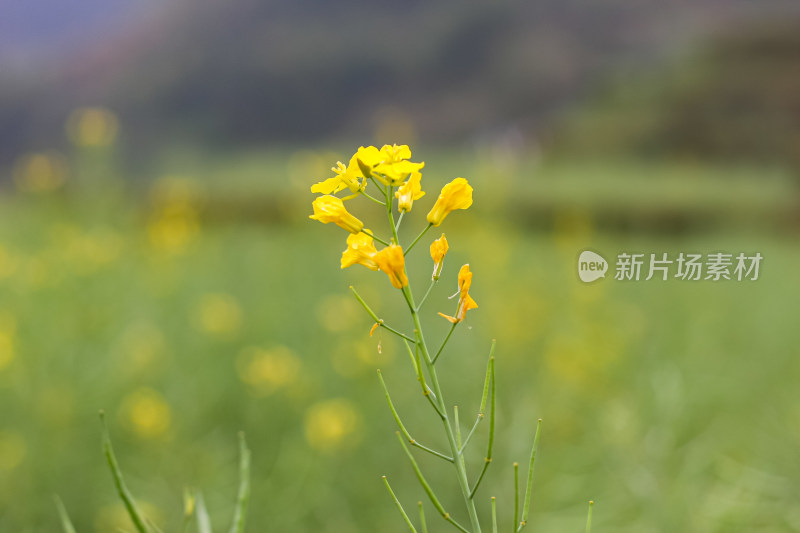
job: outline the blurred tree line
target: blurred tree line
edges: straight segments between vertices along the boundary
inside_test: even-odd
[[[232,0],[221,4],[174,0],[152,16],[46,69],[17,72],[6,69],[0,79],[0,165],[27,150],[52,147],[63,139],[64,120],[76,107],[98,105],[110,108],[120,117],[125,146],[137,156],[182,144],[229,148],[263,147],[268,143],[305,144],[349,137],[363,140],[377,131],[387,138],[417,136],[424,142],[457,143],[485,133],[513,129],[557,151],[762,158],[796,162],[800,135],[800,76],[796,68],[800,54],[800,4],[772,0],[760,2],[756,11],[750,2],[735,0],[664,1],[506,0],[491,2],[452,0],[379,4],[360,0],[292,2],[288,0]]]

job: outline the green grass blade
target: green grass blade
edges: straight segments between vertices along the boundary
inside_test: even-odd
[[[202,493],[198,491],[196,494],[196,507],[195,511],[197,519],[198,529],[198,533],[212,533],[209,515],[203,499]]]
[[[246,512],[250,494],[250,451],[247,447],[244,433],[240,431],[239,436],[240,462],[240,482],[233,522],[229,531],[231,533],[243,533],[245,521]]]
[[[77,533],[60,498],[55,494],[54,499],[55,503],[60,519],[64,533]]]
[[[101,420],[103,436],[103,449],[113,477],[118,494],[123,502],[130,517],[136,529],[140,533],[150,533],[145,521],[143,517],[136,506],[135,501],[125,484],[114,453],[105,419],[105,412],[101,410],[99,415]]]

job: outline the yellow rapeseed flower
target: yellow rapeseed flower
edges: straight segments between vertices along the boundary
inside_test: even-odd
[[[424,162],[414,163],[406,160],[411,157],[411,149],[406,145],[384,145],[380,151],[382,161],[374,167],[372,175],[381,182],[386,185],[399,186],[405,181],[407,177],[419,172],[424,166]]]
[[[373,258],[379,269],[388,275],[391,282],[394,287],[400,289],[408,285],[408,279],[405,273],[405,262],[402,247],[398,245],[393,244],[374,254]]]
[[[472,204],[472,195],[473,189],[468,183],[466,179],[459,177],[444,186],[437,200],[427,216],[428,222],[435,226],[439,226],[446,216],[452,211],[458,209],[468,209]]]
[[[455,317],[439,313],[438,314],[454,324],[456,324],[464,320],[467,311],[478,307],[477,303],[471,297],[468,292],[471,285],[472,274],[467,263],[461,267],[458,275],[459,295],[459,300]]]
[[[382,162],[384,157],[374,145],[367,147],[360,147],[356,153],[351,158],[347,167],[341,162],[337,162],[337,166],[330,169],[337,175],[314,185],[310,188],[312,193],[333,194],[345,188],[349,188],[351,192],[356,193],[362,190],[366,187],[366,179],[370,175],[364,173],[364,169],[369,169]]]
[[[374,257],[377,251],[373,243],[373,238],[365,233],[350,234],[347,239],[347,249],[343,252],[341,260],[341,268],[343,269],[356,264],[360,264],[372,270],[378,270],[378,266],[374,259]]]
[[[443,266],[443,260],[449,248],[449,246],[444,233],[443,232],[442,236],[431,244],[430,251],[434,264],[432,279],[437,280],[439,279]]]
[[[401,212],[410,211],[414,200],[417,200],[426,194],[421,189],[420,181],[421,179],[421,172],[412,172],[411,176],[408,179],[395,193],[395,195],[398,200],[398,210]]]
[[[313,203],[314,214],[308,217],[326,224],[332,222],[354,234],[358,233],[362,230],[364,226],[363,222],[348,212],[345,207],[341,199],[331,195],[325,195],[315,199]]]

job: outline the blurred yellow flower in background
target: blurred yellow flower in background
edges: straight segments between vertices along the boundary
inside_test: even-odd
[[[374,260],[374,257],[377,252],[371,236],[365,233],[350,234],[347,239],[347,249],[343,252],[341,260],[341,268],[346,268],[355,264],[360,264],[374,271],[378,270],[378,266]]]
[[[16,320],[12,314],[0,310],[0,371],[7,367],[14,360],[16,355],[15,346]]]
[[[387,274],[392,284],[396,288],[401,289],[408,285],[408,279],[405,273],[405,262],[402,247],[393,244],[376,253],[373,258],[380,270]]]
[[[200,198],[200,192],[196,183],[190,179],[182,177],[168,176],[158,180],[154,185],[150,193],[151,201],[154,205],[148,225],[148,233],[150,241],[154,248],[160,251],[176,254],[184,252],[189,244],[196,238],[200,230],[198,206]]]
[[[0,471],[11,471],[21,464],[25,457],[27,452],[26,444],[22,435],[15,431],[10,430],[0,431]]]
[[[118,502],[100,508],[97,512],[94,519],[94,529],[98,533],[126,532],[135,530],[134,525],[130,518],[127,510],[122,502]],[[136,505],[143,516],[150,522],[161,530],[167,527],[164,513],[152,503],[136,498]]]
[[[358,441],[361,422],[361,416],[350,401],[343,399],[329,399],[314,404],[307,411],[305,417],[305,437],[310,446],[316,450],[326,452],[333,452],[353,445]]]
[[[443,232],[442,236],[431,244],[430,251],[434,266],[432,278],[434,280],[438,280],[440,276],[443,266],[443,260],[449,249],[448,243],[444,233]]]
[[[63,156],[55,152],[45,152],[43,153],[32,153],[21,156],[14,165],[13,174],[16,185],[19,190],[24,192],[43,193],[55,190],[62,186],[67,176],[67,163]]]
[[[144,387],[134,391],[124,398],[119,413],[123,423],[134,433],[141,438],[148,439],[161,437],[169,430],[171,423],[171,410],[163,396],[152,388]]]
[[[435,226],[439,226],[448,214],[452,211],[458,209],[467,209],[472,205],[473,201],[472,197],[473,189],[464,178],[459,177],[444,186],[434,205],[428,214],[427,219],[429,223]]]
[[[215,293],[202,296],[195,309],[195,322],[197,327],[210,335],[220,337],[229,337],[238,332],[241,327],[243,319],[243,313],[240,305],[234,297],[225,293]]]
[[[119,128],[119,121],[116,115],[108,109],[97,107],[78,108],[70,114],[66,123],[67,136],[75,145],[83,147],[102,147],[112,145],[116,138]]]
[[[308,217],[326,224],[332,222],[346,230],[352,233],[358,233],[363,229],[364,225],[361,221],[347,211],[341,199],[331,195],[325,195],[315,199],[313,203],[314,214]]]
[[[244,349],[238,357],[236,363],[237,372],[241,381],[247,385],[252,393],[258,396],[265,396],[293,383],[296,379],[300,370],[301,362],[290,349],[284,346],[277,346],[270,349],[252,347]]]
[[[332,332],[344,332],[353,328],[363,325],[362,318],[362,311],[356,300],[351,296],[344,294],[328,294],[321,298],[315,307],[315,315],[320,326],[327,331]]]
[[[417,172],[413,172],[406,182],[395,191],[395,195],[398,200],[398,210],[401,212],[410,211],[414,201],[419,199],[426,194],[420,189],[421,173]]]

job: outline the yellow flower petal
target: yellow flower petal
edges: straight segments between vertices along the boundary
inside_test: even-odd
[[[421,189],[420,181],[421,179],[421,173],[417,172],[413,172],[406,182],[395,192],[395,196],[398,200],[398,210],[402,212],[411,210],[414,200],[417,200],[426,194]]]
[[[398,245],[393,244],[376,253],[373,258],[380,270],[387,274],[392,284],[396,288],[401,289],[408,284],[408,279],[405,273],[405,262],[402,248]]]
[[[432,278],[434,280],[438,280],[443,266],[443,260],[449,248],[449,246],[444,233],[443,232],[442,236],[431,244],[430,251],[434,264],[434,268]]]
[[[473,189],[468,183],[466,179],[459,177],[444,186],[436,202],[427,216],[427,221],[435,226],[439,226],[446,216],[452,211],[458,209],[468,209],[472,204],[472,195]]]
[[[341,260],[341,268],[343,269],[356,264],[360,264],[372,270],[378,270],[378,266],[373,259],[377,251],[373,243],[373,237],[361,232],[356,234],[351,234],[347,239],[348,248],[343,252]]]
[[[332,222],[354,234],[359,232],[363,229],[364,225],[360,220],[347,211],[341,199],[331,195],[324,195],[315,199],[313,203],[314,214],[308,217],[326,224]]]

